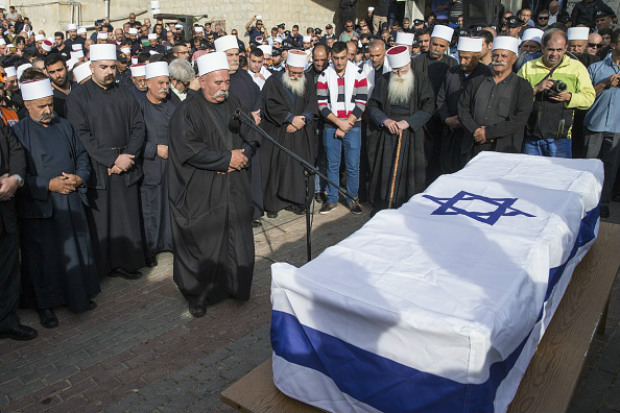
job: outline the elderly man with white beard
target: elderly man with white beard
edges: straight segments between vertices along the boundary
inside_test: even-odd
[[[265,101],[263,129],[279,143],[314,165],[317,149],[317,139],[312,121],[318,117],[318,111],[316,87],[304,73],[306,53],[292,50],[288,53],[285,70],[281,75],[275,75],[268,78],[263,89]],[[305,199],[304,170],[298,163],[269,142],[264,141],[260,151],[261,158],[264,206],[267,213],[274,214],[288,206],[296,214],[303,214],[305,210]]]
[[[376,148],[370,183],[369,197],[376,211],[382,209],[400,206],[412,196],[424,189],[426,179],[425,174],[424,134],[423,127],[430,119],[435,110],[435,96],[428,77],[422,73],[414,71],[411,66],[409,50],[406,46],[395,46],[387,51],[387,59],[392,70],[378,80],[368,104],[368,109],[371,121],[382,130],[369,136],[369,144]]]
[[[151,267],[157,265],[156,254],[166,251],[172,251],[172,238],[170,226],[170,216],[168,202],[168,188],[167,179],[168,161],[169,123],[177,104],[169,98],[170,84],[168,65],[165,61],[146,64],[145,74],[147,90],[146,95],[138,100],[145,123],[146,135],[143,153],[143,168],[144,177],[141,183],[141,203],[146,245],[146,265]]]
[[[462,149],[465,163],[481,151],[490,151],[520,153],[522,148],[525,126],[531,112],[534,97],[533,90],[528,81],[514,74],[512,68],[518,57],[519,39],[505,36],[495,38],[492,55],[492,74],[475,78],[468,83],[458,103],[458,118],[464,130]]]

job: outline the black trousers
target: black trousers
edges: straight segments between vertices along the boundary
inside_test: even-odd
[[[0,329],[15,327],[19,324],[19,319],[16,313],[20,290],[20,274],[18,262],[18,237],[16,233],[9,233],[3,232],[0,236]]]

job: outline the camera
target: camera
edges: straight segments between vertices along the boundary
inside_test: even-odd
[[[560,80],[553,80],[554,82],[553,84],[548,90],[549,93],[553,93],[558,94],[563,92],[567,90],[567,85],[564,81]]]

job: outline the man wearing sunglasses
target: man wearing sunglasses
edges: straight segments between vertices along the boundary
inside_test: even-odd
[[[597,55],[601,49],[603,45],[602,44],[603,41],[602,36],[597,33],[590,33],[588,39],[588,44],[587,42],[586,52],[591,55]]]
[[[542,30],[546,30],[549,26],[549,11],[545,9],[540,11],[537,17],[537,22],[536,27],[541,29]]]

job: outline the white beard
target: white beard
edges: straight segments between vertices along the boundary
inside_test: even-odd
[[[409,104],[414,86],[414,76],[411,68],[408,72],[400,77],[392,73],[389,78],[388,93],[388,100],[390,104],[397,105],[405,105]]]
[[[291,79],[286,71],[282,75],[282,81],[285,87],[298,96],[303,96],[305,92],[306,86],[306,79],[305,75],[298,79]]]

